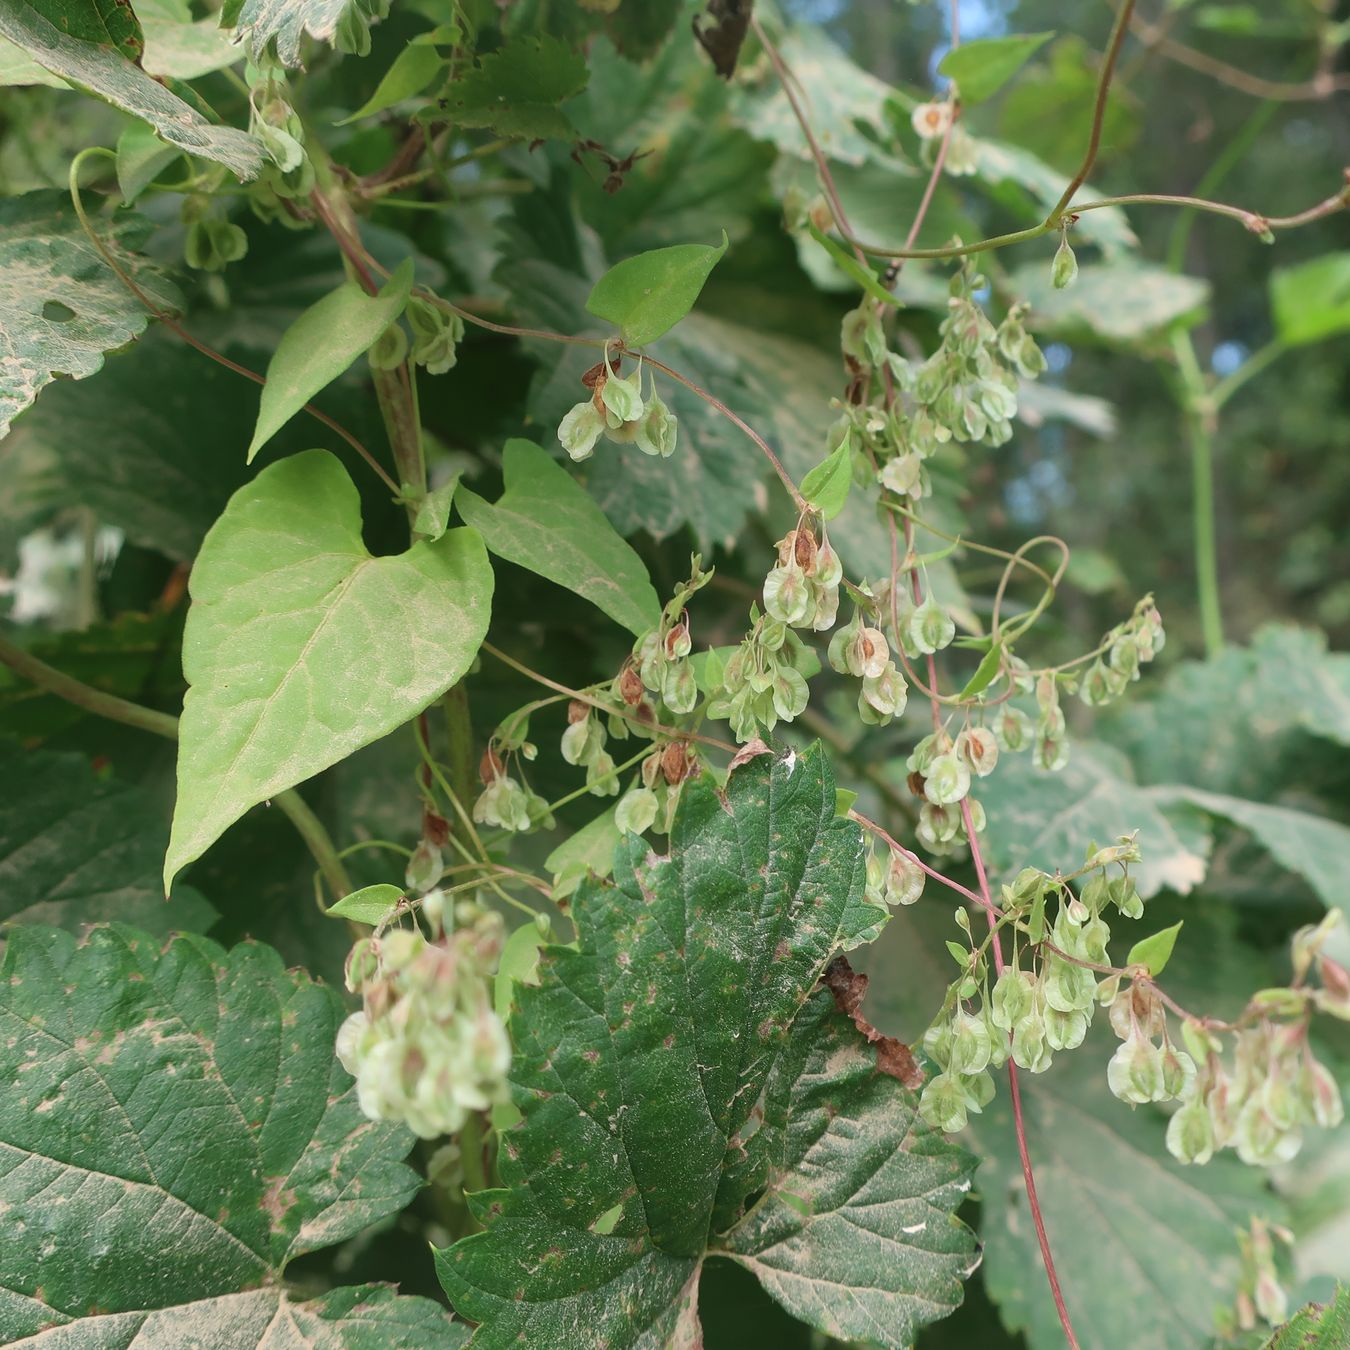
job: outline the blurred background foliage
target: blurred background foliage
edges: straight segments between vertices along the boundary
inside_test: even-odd
[[[991,311],[1028,297],[1051,370],[1025,397],[1013,442],[996,450],[958,446],[934,463],[933,524],[1009,550],[1035,534],[1061,535],[1075,551],[1067,583],[1036,638],[1038,661],[1077,656],[1151,589],[1167,623],[1168,647],[1118,712],[1076,709],[1074,758],[1058,780],[1011,763],[990,783],[990,852],[998,868],[1075,866],[1088,842],[1140,826],[1154,914],[1188,920],[1170,973],[1196,1004],[1219,1011],[1286,972],[1286,937],[1329,905],[1350,909],[1350,657],[1350,410],[1350,291],[1343,269],[1310,297],[1326,336],[1274,353],[1273,276],[1350,248],[1350,215],[1337,214],[1266,244],[1231,220],[1149,206],[1085,216],[1074,238],[1083,272],[1074,291],[1048,290],[1052,237],[983,257]],[[675,34],[649,58],[638,65],[591,38],[589,88],[563,105],[576,139],[479,154],[422,189],[369,205],[362,235],[379,258],[415,253],[421,278],[474,311],[520,324],[586,332],[582,304],[593,278],[619,256],[671,242],[733,240],[696,312],[656,352],[710,389],[769,436],[796,478],[823,456],[830,398],[843,390],[837,327],[855,292],[809,237],[784,232],[784,212],[817,192],[806,148],[763,55],[750,43],[730,87],[711,76],[679,2],[657,5]],[[202,536],[239,483],[254,407],[252,392],[160,330],[115,356],[95,378],[50,386],[0,445],[0,597],[25,644],[54,665],[139,702],[176,711],[186,572]],[[1164,1158],[1162,1115],[1108,1098],[1103,1046],[1030,1083],[1031,1128],[1051,1232],[1084,1346],[1206,1346],[1238,1278],[1234,1231],[1255,1211],[1289,1223],[1298,1241],[1282,1258],[1293,1299],[1323,1296],[1350,1271],[1350,1132],[1327,1134],[1271,1179],[1228,1160],[1184,1172]],[[1350,155],[1344,16],[1329,0],[1197,3],[1145,7],[1147,38],[1127,41],[1091,179],[1095,194],[1197,192],[1270,215],[1290,215],[1339,190]],[[54,878],[23,874],[0,917],[75,923],[119,914],[144,924],[201,926],[226,943],[252,933],[330,979],[339,974],[346,936],[312,907],[309,859],[276,814],[257,810],[194,868],[171,913],[157,908],[158,853],[172,792],[172,748],[78,714],[0,670],[0,736],[8,748],[0,815],[28,796],[24,825],[0,833],[0,866],[33,831],[79,852],[119,821],[127,842],[112,883],[52,901]],[[858,234],[881,246],[902,243],[928,175],[909,112],[943,88],[936,66],[952,40],[946,6],[857,0],[761,0],[800,83]],[[928,246],[1032,224],[1081,158],[1111,6],[1046,0],[962,0],[961,39],[1046,31],[1054,35],[1002,94],[965,112],[974,172],[943,178],[918,243]],[[698,646],[736,641],[788,509],[739,433],[677,389],[682,448],[670,462],[603,451],[580,476],[668,593],[698,547],[719,571],[693,617]],[[330,239],[255,220],[241,197],[226,202],[249,236],[249,257],[220,276],[185,271],[180,196],[152,190],[136,206],[155,225],[145,250],[176,274],[192,332],[258,369],[291,319],[342,278]],[[470,331],[454,371],[422,385],[439,477],[457,470],[495,496],[503,440],[522,432],[549,446],[586,360],[563,348]],[[922,1336],[922,1347],[1060,1344],[1023,1203],[1008,1121],[992,1111],[968,1139],[986,1160],[972,1207],[987,1253],[965,1309]],[[436,0],[403,0],[377,29],[365,62],[314,50],[298,99],[340,162],[367,175],[390,160],[414,104],[343,127],[407,40],[441,18]],[[64,188],[69,159],[85,145],[117,143],[129,120],[70,91],[26,82],[1,56],[0,169],[5,195]],[[576,598],[501,564],[493,636],[531,664],[577,686],[613,674],[627,647]],[[1188,332],[1205,375],[1240,382],[1214,433],[1218,560],[1227,650],[1207,661],[1196,597],[1190,446],[1178,395],[1174,333]],[[308,789],[341,843],[417,837],[416,754],[407,731],[357,755]],[[916,1040],[940,999],[948,911],[935,899],[894,921],[870,956],[876,1021]],[[868,810],[910,839],[902,763],[926,712],[860,742],[824,679],[802,731],[825,736]],[[399,1278],[410,1292],[436,1293],[424,1245],[437,1217],[423,1205],[386,1232],[300,1264],[300,1279]],[[731,1270],[705,1285],[709,1345],[819,1346]],[[901,273],[900,345],[928,351],[946,295],[944,269],[910,262]],[[999,573],[962,551],[931,574],[939,593],[978,628]],[[468,682],[478,741],[534,688],[492,666]],[[367,377],[358,367],[319,400],[372,445],[382,437]],[[881,575],[885,532],[854,506],[837,533],[852,572]],[[591,23],[570,5],[472,3],[482,25]],[[398,549],[402,520],[356,465],[372,548]],[[560,725],[540,721],[535,788],[553,798],[577,786],[551,749]],[[223,73],[195,82],[226,119],[241,124],[245,98]],[[44,819],[35,785],[85,800],[86,816]],[[295,423],[260,457],[263,463],[322,439]],[[1350,1039],[1328,1033],[1318,1052],[1350,1079]],[[90,167],[91,201],[113,198],[112,167]],[[387,880],[375,856],[352,857],[360,881]],[[461,157],[493,140],[474,131],[451,143]],[[563,829],[586,823],[594,801],[563,812]],[[560,836],[532,841],[539,863]]]

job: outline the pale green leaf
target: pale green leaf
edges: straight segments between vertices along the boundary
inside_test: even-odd
[[[996,773],[980,781],[978,796],[988,815],[986,860],[994,872],[1010,877],[1025,866],[1041,867],[1053,873],[1069,859],[1082,859],[1089,844],[1107,842],[1137,829],[1143,861],[1130,870],[1145,899],[1165,887],[1185,894],[1204,879],[1211,840],[1200,814],[1135,783],[1128,760],[1112,747],[1074,742],[1066,768],[1051,774],[1034,767],[1029,755],[1005,755]]]
[[[613,806],[580,829],[571,833],[566,840],[552,851],[545,860],[545,868],[554,876],[553,897],[558,900],[570,896],[588,875],[604,878],[612,873],[615,848],[622,836],[615,820],[617,806]]]
[[[461,487],[456,504],[465,521],[477,529],[492,552],[584,596],[617,622],[639,636],[660,621],[661,603],[640,557],[616,532],[599,508],[563,467],[532,442],[517,438],[507,442],[503,456],[505,492],[494,505]]]
[[[587,81],[586,59],[557,38],[545,37],[511,37],[496,51],[479,57],[476,66],[462,74],[446,91],[446,114],[456,126],[489,128],[501,136],[531,139],[573,139],[576,132],[567,116],[556,106],[585,88]]]
[[[367,102],[358,110],[336,124],[345,125],[372,116],[420,93],[446,66],[445,59],[430,45],[414,43],[405,47],[396,58]]]
[[[71,88],[65,81],[54,75],[29,57],[22,48],[5,38],[0,36],[0,86],[18,87],[40,85],[61,89]]]
[[[151,316],[108,266],[83,231],[65,190],[43,190],[0,200],[0,437],[6,433],[12,420],[58,375],[82,380],[102,369],[105,352],[121,347],[143,332]],[[161,271],[133,251],[149,234],[150,225],[143,217],[127,212],[93,226],[120,266],[158,305],[173,310],[181,302],[178,293]]]
[[[725,231],[720,246],[676,245],[640,254],[615,264],[596,282],[585,305],[588,312],[619,327],[626,346],[641,347],[664,335],[691,311],[712,269],[725,253],[729,243]]]
[[[845,505],[852,482],[852,456],[850,439],[846,436],[828,457],[803,477],[799,488],[803,496],[827,521],[836,517]]]
[[[1060,290],[1052,285],[1050,248],[1043,258],[1015,268],[1008,282],[1010,293],[1032,305],[1027,324],[1036,330],[1072,336],[1086,334],[1112,343],[1136,343],[1198,316],[1210,295],[1207,281],[1173,273],[1162,267],[1140,262],[1084,263],[1073,286]]]
[[[8,0],[0,6],[0,37],[8,39],[54,75],[153,125],[165,140],[189,153],[224,165],[243,181],[255,177],[262,164],[262,148],[251,136],[235,128],[213,125],[200,113],[114,49],[73,38],[50,23],[25,0]]]
[[[456,471],[451,478],[439,487],[430,491],[418,504],[413,523],[414,532],[433,542],[441,537],[448,527],[450,512],[460,480],[460,474]]]
[[[1179,786],[1173,789],[1157,788],[1160,797],[1185,801],[1212,815],[1219,816],[1247,831],[1280,865],[1303,878],[1328,907],[1341,907],[1350,916],[1350,827],[1310,812]]]
[[[509,1015],[513,1004],[515,985],[523,983],[536,984],[541,949],[549,940],[534,921],[527,921],[511,933],[503,946],[494,981],[494,1007],[498,1016],[505,1020]]]
[[[1149,698],[1128,700],[1118,717],[1103,724],[1102,733],[1128,752],[1142,781],[1163,785],[1180,783],[1258,801],[1269,794],[1272,782],[1296,776],[1304,733],[1350,747],[1350,653],[1328,653],[1325,637],[1311,630],[1280,625],[1259,629],[1249,647],[1230,646],[1208,661],[1187,661],[1176,666]],[[1277,772],[1287,762],[1288,774]]]
[[[191,8],[180,0],[138,0],[136,8],[145,33],[145,53],[142,64],[148,73],[185,81],[192,80],[243,61],[246,57],[243,48],[232,41],[215,16],[193,21]]]
[[[1049,31],[1035,34],[979,39],[965,43],[948,51],[939,64],[938,71],[956,82],[963,105],[984,102],[999,91],[1022,67],[1029,58],[1053,35]]]
[[[171,164],[183,154],[177,147],[166,144],[148,124],[137,121],[131,123],[119,136],[116,147],[116,170],[119,191],[124,203],[130,204]]]
[[[402,888],[388,883],[381,883],[368,886],[348,894],[329,907],[326,912],[329,916],[351,920],[374,927],[387,919],[402,901],[405,893]]]
[[[633,1347],[698,1344],[697,1285],[703,1258],[719,1249],[757,1271],[770,1293],[818,1327],[860,1329],[883,1346],[908,1346],[916,1327],[952,1309],[975,1254],[971,1236],[953,1215],[965,1189],[966,1155],[915,1122],[913,1094],[876,1071],[874,1054],[815,986],[864,881],[859,827],[835,816],[834,782],[818,745],[801,754],[757,758],[732,773],[723,791],[707,776],[684,784],[666,858],[630,835],[617,848],[614,884],[586,881],[572,899],[578,946],[544,948],[534,984],[514,987],[512,1095],[522,1119],[502,1134],[500,1165],[505,1188],[471,1201],[486,1230],[438,1254],[440,1277],[457,1308],[480,1324],[474,1344],[482,1350],[517,1345]]]
[[[242,39],[250,57],[255,63],[263,60],[272,46],[284,67],[295,67],[301,65],[301,40],[305,35],[332,45],[343,13],[357,4],[357,0],[227,0],[221,15],[222,26],[234,28],[235,36]]]
[[[207,1303],[280,1282],[286,1264],[302,1254],[336,1244],[405,1206],[420,1182],[402,1162],[413,1139],[403,1128],[369,1121],[360,1112],[353,1083],[333,1056],[334,1037],[345,1012],[335,992],[285,968],[275,950],[248,943],[227,952],[203,938],[183,935],[167,944],[128,927],[94,928],[82,940],[46,927],[23,927],[10,936],[0,968],[0,1078],[11,1086],[0,1103],[0,1135],[6,1160],[0,1195],[8,1223],[0,1305],[0,1340],[10,1346],[32,1336],[79,1346],[129,1346],[152,1319],[168,1345],[200,1338],[230,1349],[261,1344],[262,1312]],[[330,1316],[361,1301],[358,1291],[335,1291]],[[354,1346],[334,1326],[320,1343]],[[278,1290],[264,1294],[277,1311]]]
[[[808,220],[807,225],[812,238],[823,247],[841,271],[859,284],[870,298],[888,306],[897,307],[901,304],[900,300],[884,286],[873,271],[865,266],[851,253],[819,229],[813,222]]]
[[[1162,973],[1170,958],[1183,924],[1179,922],[1134,943],[1127,954],[1125,966],[1142,965],[1155,977]]]
[[[987,689],[999,673],[1003,661],[1004,651],[1001,642],[993,642],[982,658],[976,670],[962,690],[959,696],[962,700],[973,698]]]
[[[1276,333],[1279,340],[1290,347],[1321,341],[1350,329],[1350,250],[1324,255],[1291,267],[1274,269],[1270,277],[1270,297]]]
[[[818,144],[830,160],[858,166],[872,159],[893,164],[900,157],[894,147],[887,107],[896,91],[851,59],[817,27],[802,25],[791,28],[778,39],[778,49],[791,72],[799,100],[805,103]],[[772,70],[765,64],[760,71],[757,87],[742,93],[738,100],[740,119],[754,137],[772,142],[783,154],[810,161],[811,151],[792,106]]]
[[[371,557],[362,540],[358,493],[338,459],[316,449],[271,465],[237,493],[205,540],[194,567],[183,657],[189,688],[180,725],[178,795],[165,870],[166,881],[201,853],[250,807],[330,766],[408,721],[452,687],[467,671],[487,630],[493,578],[482,541],[473,530],[452,530],[435,543],[418,542],[402,555]]]
[[[319,392],[349,368],[356,359],[369,349],[404,309],[413,282],[413,261],[405,259],[377,295],[368,295],[356,282],[348,282],[307,309],[286,331],[269,362],[260,400],[258,420],[246,457],[250,463],[260,448]]]
[[[85,924],[114,920],[131,922],[160,936],[174,930],[206,930],[214,920],[217,912],[192,886],[178,885],[167,905],[159,874],[167,836],[161,807],[150,792],[119,779],[97,777],[83,755],[0,748],[0,934],[19,924],[52,924],[77,932]],[[30,734],[36,719],[27,717]]]

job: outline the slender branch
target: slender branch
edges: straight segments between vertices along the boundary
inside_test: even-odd
[[[799,512],[810,511],[810,505],[802,495],[776,454],[761,435],[724,403],[699,385],[670,367],[648,356],[643,356],[643,360],[648,365],[661,371],[696,394],[750,438],[765,457],[791,496]]]
[[[1300,82],[1273,81],[1249,73],[1237,67],[1167,37],[1163,26],[1150,23],[1136,15],[1132,21],[1133,30],[1145,47],[1172,61],[1254,97],[1279,102],[1318,101],[1328,98],[1338,91],[1350,89],[1350,75],[1321,70],[1308,80]]]
[[[835,219],[843,230],[847,231],[847,218],[828,162],[794,88],[795,80],[778,50],[768,37],[758,19],[752,15],[751,28],[769,57],[797,121],[807,141],[822,187]],[[867,261],[860,247],[850,239],[856,258],[866,268]]]
[[[1100,71],[1097,86],[1089,141],[1079,168],[1064,190],[1058,202],[1049,216],[1057,222],[1078,189],[1086,180],[1096,160],[1100,145],[1110,88],[1116,64],[1135,6],[1135,0],[1124,0],[1117,14]]]
[[[79,153],[72,161],[69,174],[69,186],[75,212],[91,243],[122,284],[156,319],[185,343],[205,356],[235,373],[259,385],[265,385],[266,377],[234,361],[198,339],[185,330],[170,313],[162,309],[125,270],[94,229],[83,207],[78,181],[78,174],[83,161],[89,154],[113,154],[104,147],[91,147]],[[305,403],[302,409],[338,435],[361,456],[392,492],[398,493],[398,487],[364,444],[337,421],[310,403]]]
[[[170,739],[178,739],[179,719],[93,688],[48,665],[0,635],[0,661],[40,688],[95,715]],[[349,893],[353,887],[331,837],[321,822],[295,790],[289,790],[278,794],[271,799],[296,828],[337,899]]]
[[[981,910],[987,908],[984,900],[978,895],[954,880],[937,871],[911,850],[903,846],[878,824],[854,810],[849,810],[849,817],[883,841],[889,848],[905,857],[916,865],[929,877],[958,894]]]
[[[1010,1056],[1007,1062],[1008,1078],[1018,1152],[1030,1209],[1042,1258],[1058,1316],[1070,1350],[1080,1350],[1063,1294],[1044,1222],[1028,1146],[1017,1065]],[[1005,967],[998,930],[997,910],[992,899],[968,797],[961,801],[962,814],[990,930],[996,971],[1001,974]]]
[[[554,681],[513,658],[490,643],[483,642],[482,650],[529,679],[568,697],[605,712],[623,717],[659,734],[707,745],[714,748],[734,753],[737,747],[715,738],[657,723],[643,722],[625,707],[617,708],[591,695]]]

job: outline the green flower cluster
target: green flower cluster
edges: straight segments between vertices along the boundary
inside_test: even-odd
[[[1127,917],[1137,917],[1143,908],[1127,868],[1139,855],[1130,840],[1115,847],[1097,852],[1089,864],[1096,874],[1077,897],[1063,879],[1029,868],[1002,889],[1000,926],[1011,925],[1016,935],[1012,959],[991,983],[984,945],[947,944],[963,973],[949,988],[941,1011],[924,1036],[923,1049],[940,1070],[925,1084],[918,1109],[926,1121],[950,1134],[965,1127],[969,1112],[980,1112],[995,1094],[991,1070],[1011,1061],[1030,1074],[1048,1070],[1056,1052],[1081,1046],[1098,1004],[1096,980],[1084,963],[1104,964],[1111,933],[1103,913],[1112,905]],[[966,909],[958,909],[956,920],[970,941],[970,920]],[[1029,969],[1022,969],[1020,941],[1025,936],[1031,955]],[[1057,902],[1053,920],[1047,918],[1050,901]],[[1107,875],[1114,863],[1122,868],[1119,876]]]
[[[859,678],[862,682],[857,701],[858,718],[866,725],[888,725],[894,717],[903,713],[908,698],[908,686],[892,658],[889,645],[875,613],[865,615],[862,605],[855,603],[852,619],[832,636],[827,652],[827,661],[835,672]],[[865,589],[862,593],[863,604],[868,600]]]
[[[656,391],[653,381],[645,398],[643,392],[643,368],[641,361],[630,376],[619,375],[620,357],[607,357],[584,376],[583,381],[592,391],[591,396],[576,404],[564,417],[558,428],[558,440],[574,462],[589,458],[602,435],[615,444],[633,444],[645,454],[664,458],[674,454],[677,442],[677,420]]]
[[[751,608],[751,628],[731,657],[722,665],[711,652],[707,670],[708,687],[715,690],[707,709],[709,717],[728,720],[736,740],[746,742],[763,732],[771,732],[779,721],[792,722],[805,710],[809,700],[808,677],[820,670],[817,658],[785,623],[766,616],[756,605]]]
[[[999,753],[998,739],[987,728],[970,724],[953,739],[946,731],[930,733],[918,742],[907,760],[911,785],[924,799],[916,829],[917,838],[932,852],[940,855],[951,853],[969,842],[962,803],[967,803],[976,834],[984,829],[986,821],[984,809],[978,800],[969,795],[973,779],[988,776],[997,765]]]
[[[653,828],[659,834],[668,834],[673,820],[683,782],[699,771],[700,761],[687,742],[672,739],[656,750],[642,762],[638,782],[621,797],[616,807],[615,822],[620,831],[642,834]]]
[[[510,723],[503,723],[481,760],[479,772],[483,790],[475,802],[472,815],[475,822],[523,834],[541,826],[552,828],[554,821],[547,801],[509,773],[499,751],[533,761],[537,752],[533,745],[522,740],[515,742],[503,731]],[[523,737],[523,727],[516,722],[516,735]]]
[[[404,1122],[418,1137],[429,1139],[460,1130],[471,1112],[484,1111],[507,1097],[506,1075],[510,1065],[510,1045],[504,1026],[493,1010],[490,981],[501,953],[503,927],[500,916],[480,909],[470,924],[433,941],[414,930],[398,929],[356,943],[347,962],[347,988],[362,996],[363,1008],[346,1019],[338,1033],[336,1050],[343,1065],[356,1079],[359,1105],[370,1119]]]
[[[1150,594],[1137,604],[1131,618],[1110,631],[1102,644],[1104,650],[1081,679],[1077,689],[1080,699],[1090,706],[1100,706],[1114,701],[1123,695],[1131,682],[1139,679],[1141,665],[1152,661],[1165,645],[1165,634],[1159,612]]]
[[[1308,1038],[1310,1016],[1314,1008],[1350,1021],[1350,972],[1322,952],[1323,943],[1339,919],[1339,911],[1332,911],[1320,926],[1301,929],[1293,939],[1294,980],[1290,987],[1260,990],[1249,1003],[1249,1014],[1257,1018],[1255,1025],[1236,1030],[1231,1067],[1221,1059],[1223,1043],[1213,1029],[1191,1018],[1182,1022],[1183,1038],[1201,1067],[1181,1095],[1181,1106],[1168,1123],[1168,1150],[1182,1163],[1205,1163],[1220,1149],[1231,1146],[1245,1163],[1263,1165],[1288,1162],[1300,1151],[1304,1126],[1336,1127],[1344,1117],[1343,1101],[1335,1078],[1313,1055]],[[1321,987],[1304,983],[1315,968]]]
[[[843,577],[843,564],[832,548],[824,531],[819,542],[811,528],[803,523],[777,543],[777,562],[766,576],[763,589],[764,612],[772,620],[792,627],[824,632],[834,625],[838,609],[839,587]]]

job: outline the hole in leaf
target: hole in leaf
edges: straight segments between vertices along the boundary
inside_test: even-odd
[[[63,302],[55,300],[48,300],[43,307],[43,317],[50,322],[65,323],[77,317],[76,312]]]

